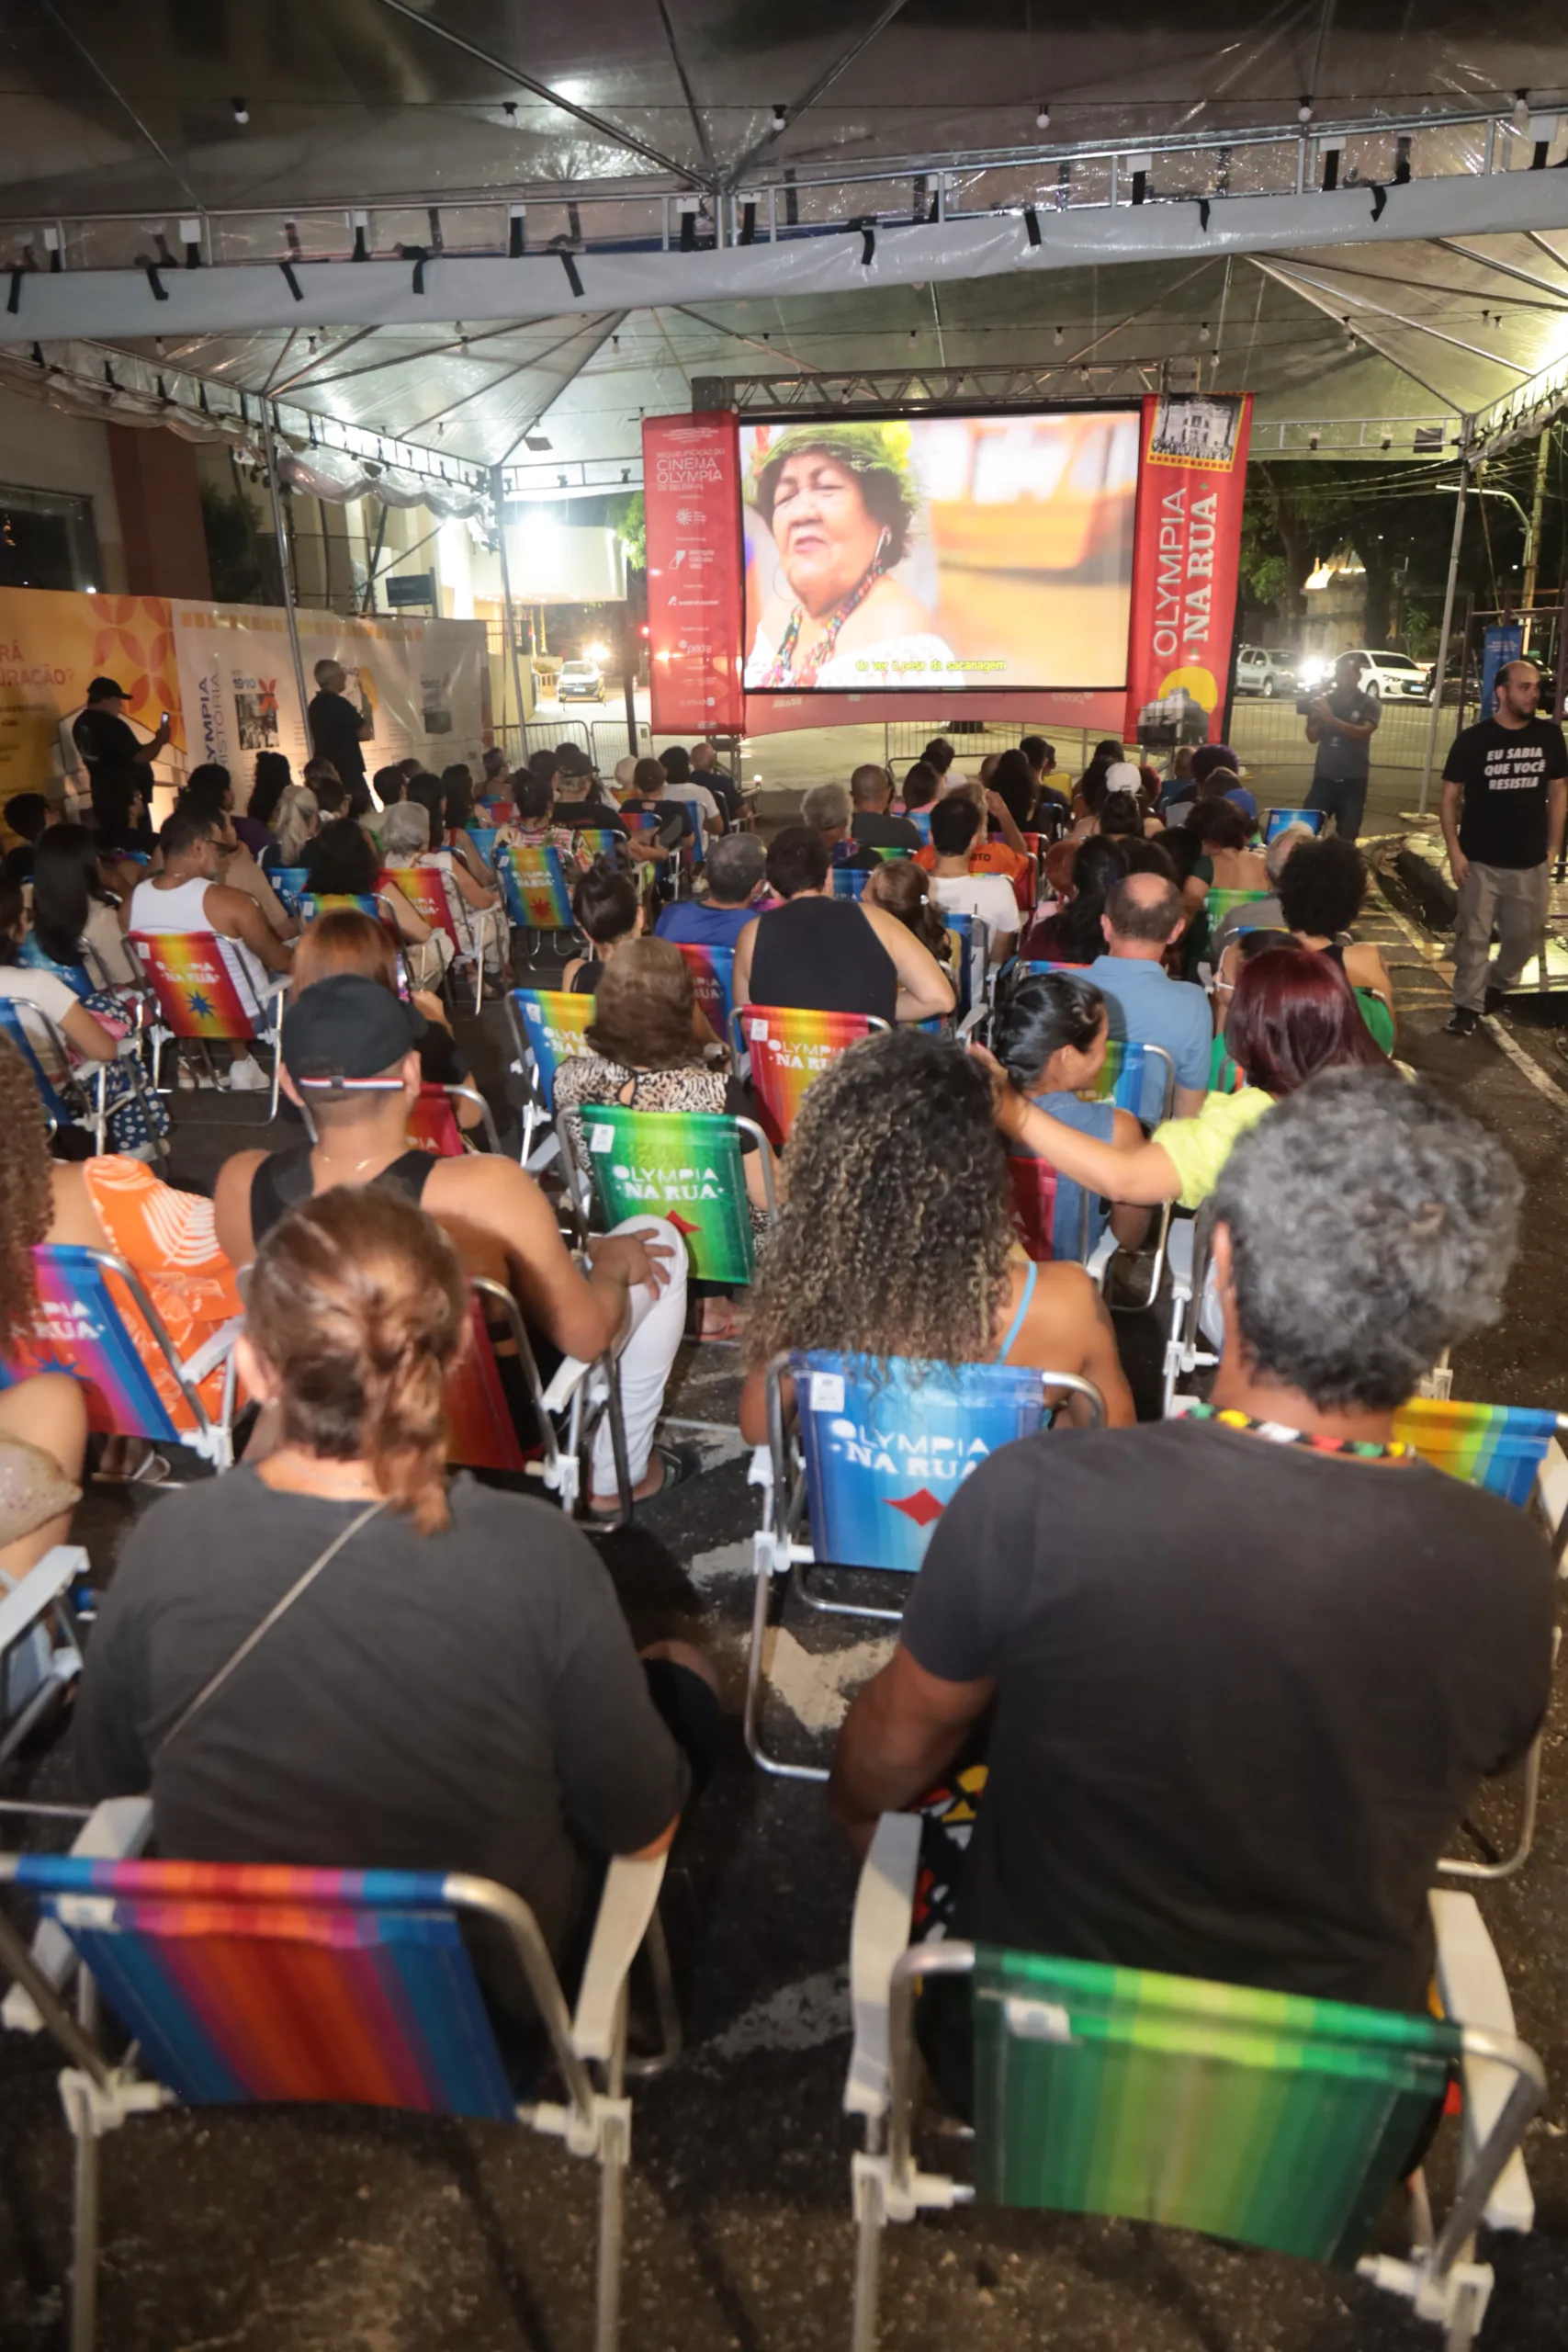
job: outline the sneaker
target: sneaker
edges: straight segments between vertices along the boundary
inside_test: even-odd
[[[1485,1016],[1494,1016],[1503,1012],[1508,1001],[1508,992],[1501,988],[1488,986],[1484,992],[1483,1012]]]
[[[229,1073],[228,1087],[231,1091],[270,1091],[270,1079],[253,1056],[233,1061]]]
[[[1457,1037],[1469,1037],[1476,1032],[1480,1024],[1481,1015],[1470,1007],[1455,1006],[1444,1026],[1444,1033]]]

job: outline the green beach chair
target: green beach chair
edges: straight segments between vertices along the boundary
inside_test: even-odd
[[[856,2035],[843,2104],[865,2121],[866,2151],[852,2159],[858,2234],[852,2352],[875,2352],[881,2244],[886,2224],[965,2203],[1119,2217],[1186,2229],[1356,2270],[1443,2329],[1446,2352],[1465,2352],[1478,2335],[1494,2281],[1490,2266],[1473,2259],[1476,2227],[1528,2231],[1534,2212],[1518,2144],[1547,2088],[1540,2059],[1516,2034],[1506,1984],[1472,1896],[1441,1892],[1430,1896],[1443,2017],[1425,2018],[1194,1979],[949,1941],[908,1947],[921,1826],[916,1815],[884,1815],[863,1871],[855,1908],[851,1975]],[[919,2076],[913,2015],[919,1983],[941,1973],[971,1981],[975,2103],[972,2182],[919,2170],[913,2149]],[[1456,2067],[1464,2077],[1464,2130],[1454,2205],[1435,2232],[1421,2175],[1413,2176],[1414,2245],[1407,2259],[1363,2252],[1383,2200],[1400,2179]]]

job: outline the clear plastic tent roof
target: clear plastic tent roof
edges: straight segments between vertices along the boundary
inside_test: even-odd
[[[702,188],[705,203],[793,180],[803,217],[842,221],[878,199],[848,175],[885,166],[902,204],[925,170],[1026,192],[1099,142],[1201,139],[1213,152],[1251,127],[1294,131],[1299,106],[1349,128],[1345,167],[1370,178],[1391,173],[1393,141],[1378,126],[1414,123],[1474,171],[1490,132],[1477,116],[1552,118],[1551,160],[1568,153],[1568,10],[1531,0],[1507,11],[1453,6],[1194,5],[1157,15],[1127,0],[1067,13],[1032,0],[798,0],[786,11],[751,0],[588,0],[544,9],[508,0],[9,0],[0,91],[0,215],[16,223],[74,216],[85,259],[124,264],[118,244],[197,209],[234,258],[276,253],[283,221],[311,243],[311,220],[374,205],[379,240],[423,238],[433,204],[455,228],[464,195],[527,205],[531,247],[573,208],[619,194],[634,208]],[[125,347],[150,383],[160,369],[279,399],[290,435],[381,434],[468,466],[507,462],[528,487],[611,485],[639,462],[641,417],[691,406],[694,381],[749,376],[1011,367],[1060,368],[1048,397],[1152,390],[1164,361],[1196,361],[1201,383],[1254,390],[1266,445],[1344,419],[1387,420],[1450,421],[1501,399],[1568,354],[1568,231],[1080,268],[953,283],[563,315],[541,321],[214,334]]]

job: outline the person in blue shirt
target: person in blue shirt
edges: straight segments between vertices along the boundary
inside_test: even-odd
[[[1077,973],[1058,972],[1036,975],[1020,985],[994,1018],[991,1047],[1017,1088],[1047,1113],[1080,1133],[1128,1148],[1143,1138],[1134,1114],[1108,1102],[1080,1099],[1103,1069],[1110,1036],[1107,1002],[1100,989]],[[1110,1204],[1091,1193],[1087,1234],[1081,1223],[1081,1188],[1068,1178],[1057,1178],[1051,1241],[1055,1258],[1077,1258],[1082,1245],[1090,1253],[1110,1223],[1118,1244],[1130,1250],[1141,1246],[1148,1226],[1149,1210],[1137,1204]]]
[[[734,948],[741,932],[757,912],[755,902],[765,881],[766,851],[756,834],[738,831],[725,835],[711,845],[705,870],[707,892],[704,898],[680,900],[665,908],[657,923],[657,935],[677,944]]]
[[[1082,977],[1095,984],[1106,997],[1111,1036],[1159,1046],[1171,1056],[1176,1076],[1174,1116],[1197,1116],[1208,1087],[1213,1043],[1213,1021],[1205,991],[1194,985],[1168,978],[1161,958],[1180,938],[1187,925],[1180,889],[1162,874],[1142,871],[1124,876],[1109,891],[1101,923],[1107,947]],[[1141,1114],[1146,1123],[1159,1118],[1164,1073],[1157,1062],[1149,1066]]]

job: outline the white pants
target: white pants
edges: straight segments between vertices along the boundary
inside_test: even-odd
[[[636,1232],[671,1253],[660,1262],[669,1274],[664,1288],[657,1295],[648,1284],[634,1285],[628,1294],[628,1312],[616,1350],[629,1477],[634,1487],[647,1472],[668,1377],[682,1336],[685,1322],[688,1257],[683,1238],[672,1225],[659,1217],[640,1214],[626,1218],[612,1230],[616,1236]],[[608,1496],[616,1485],[613,1448],[607,1416],[601,1423],[593,1441],[591,1478],[594,1491]]]

